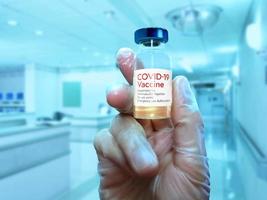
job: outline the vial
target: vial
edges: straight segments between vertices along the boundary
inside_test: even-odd
[[[134,108],[133,113],[135,118],[140,119],[160,119],[169,118],[171,114],[172,94],[172,81],[171,62],[169,57],[164,48],[168,40],[168,33],[167,29],[150,27],[146,28],[139,29],[135,31],[135,41],[139,46],[136,56],[134,68],[133,82],[134,92]]]

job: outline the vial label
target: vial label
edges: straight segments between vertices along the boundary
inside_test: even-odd
[[[170,70],[160,69],[148,68],[150,69],[143,69],[135,70],[134,73],[133,86],[134,84],[134,105],[137,106],[170,106],[172,101],[172,74]]]

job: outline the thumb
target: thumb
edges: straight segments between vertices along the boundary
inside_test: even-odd
[[[188,80],[183,76],[179,76],[174,79],[173,84],[173,90],[172,119],[174,126],[175,130],[174,137],[174,145],[177,151],[183,151],[195,154],[202,155],[206,155],[204,140],[203,134],[204,130],[203,122],[200,114],[196,99],[190,87]]]
[[[188,81],[185,77],[179,76],[173,82],[173,96],[172,119],[175,128],[174,133],[174,165],[183,172],[185,173],[187,178],[190,177],[190,185],[184,189],[189,191],[187,193],[200,197],[201,194],[202,198],[199,199],[208,199],[210,190],[209,183],[209,172],[204,141],[204,128],[203,123],[195,97],[191,89]]]

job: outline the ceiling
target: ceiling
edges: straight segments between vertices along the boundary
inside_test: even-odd
[[[150,0],[41,0],[0,0],[0,66],[4,67],[9,66],[13,66],[30,63],[35,63],[52,67],[67,67],[86,66],[90,67],[101,66],[111,67],[114,66],[114,57],[117,50],[121,47],[126,47],[136,48],[133,38],[133,32],[138,28],[149,26],[159,26],[169,29],[170,39],[168,45],[168,50],[174,58],[174,65],[178,69],[182,60],[190,63],[194,71],[221,70],[227,70],[232,66],[240,35],[242,31],[250,5],[252,0],[237,0],[233,1],[229,0],[192,0],[193,5],[200,4],[213,4],[221,7],[223,11],[217,24],[209,30],[203,34],[202,38],[185,36],[172,27],[171,23],[166,18],[166,13],[175,8],[183,6],[189,5],[190,0],[160,0],[156,1]]]

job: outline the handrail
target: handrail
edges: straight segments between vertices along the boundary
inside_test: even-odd
[[[237,124],[237,132],[243,142],[247,147],[246,149],[248,152],[252,157],[254,162],[252,162],[253,165],[256,172],[259,177],[265,180],[267,180],[267,158],[263,151],[260,148],[248,133],[244,127],[237,121],[236,126]]]

